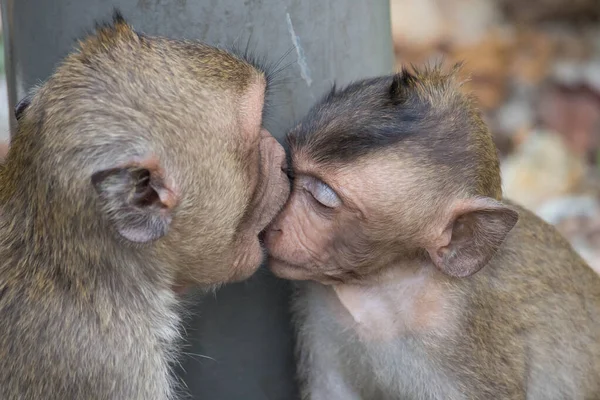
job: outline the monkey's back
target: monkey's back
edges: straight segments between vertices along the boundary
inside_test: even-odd
[[[589,399],[600,398],[600,277],[575,252],[569,244],[557,231],[530,212],[509,202],[520,213],[520,220],[492,261],[479,272],[467,278],[449,278],[447,284],[449,302],[447,312],[459,317],[443,330],[422,335],[404,334],[383,343],[365,341],[340,321],[335,309],[336,298],[331,288],[314,282],[296,283],[296,295],[293,300],[293,311],[298,337],[299,373],[304,395],[327,385],[326,381],[339,379],[347,384],[338,387],[351,392],[335,392],[339,398],[356,399],[532,399],[536,400]]]
[[[500,250],[487,267],[460,284],[471,304],[463,320],[470,343],[485,359],[489,358],[492,368],[489,373],[489,384],[493,387],[493,381],[500,382],[504,379],[508,386],[522,386],[526,391],[528,399],[557,399],[600,398],[600,276],[588,266],[556,229],[529,211],[511,202],[507,201],[520,215],[519,221]]]
[[[92,293],[79,292],[75,287],[65,287],[55,280],[42,277],[44,273],[32,270],[18,274],[29,267],[24,264],[0,265],[0,400],[61,400],[70,399],[113,400],[130,399],[135,400],[168,399],[172,390],[167,354],[174,352],[169,343],[177,331],[160,330],[161,326],[176,327],[178,317],[171,311],[156,304],[143,304],[144,311],[135,310],[136,305],[125,306],[118,303],[130,301],[99,290]]]

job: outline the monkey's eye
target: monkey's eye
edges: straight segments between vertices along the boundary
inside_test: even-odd
[[[323,182],[315,178],[311,178],[306,179],[303,183],[304,188],[313,196],[315,200],[324,206],[330,208],[335,208],[341,205],[341,200],[332,188]]]

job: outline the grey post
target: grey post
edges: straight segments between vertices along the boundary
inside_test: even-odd
[[[308,109],[335,81],[342,84],[358,78],[392,72],[393,61],[388,0],[75,0],[1,0],[10,110],[30,88],[48,77],[59,60],[71,50],[81,36],[92,27],[95,21],[110,19],[113,7],[117,6],[138,31],[177,38],[198,39],[210,44],[227,46],[237,43],[243,48],[248,40],[258,54],[265,54],[274,61],[291,49],[291,53],[282,63],[293,62],[282,74],[283,83],[276,94],[274,117],[266,126],[277,138],[282,138],[286,128],[305,113]],[[179,371],[194,398],[214,400],[285,400],[297,398],[293,375],[293,346],[287,311],[288,283],[275,278],[263,268],[247,282],[230,285],[197,303],[192,318],[187,327],[188,345]]]

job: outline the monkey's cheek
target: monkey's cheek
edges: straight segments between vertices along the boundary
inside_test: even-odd
[[[266,257],[263,249],[258,238],[252,238],[246,243],[238,249],[238,255],[234,261],[233,270],[233,274],[229,281],[232,282],[238,282],[249,278],[256,272]]]

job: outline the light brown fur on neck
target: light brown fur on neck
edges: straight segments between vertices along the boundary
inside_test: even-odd
[[[412,267],[400,266],[387,269],[367,281],[357,284],[344,284],[334,285],[333,288],[341,315],[340,321],[355,330],[361,339],[369,341],[388,341],[402,335],[419,332],[442,330],[447,328],[446,320],[448,316],[445,312],[447,300],[441,287],[443,280],[433,278],[440,274],[431,266],[424,265]]]

